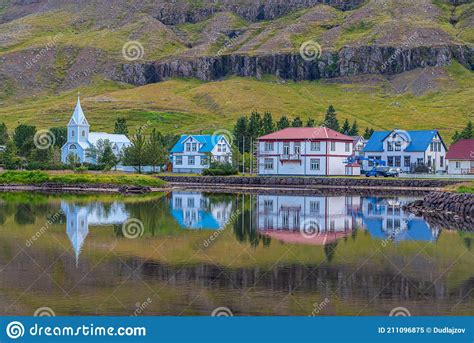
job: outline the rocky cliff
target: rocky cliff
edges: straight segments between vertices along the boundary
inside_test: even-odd
[[[412,70],[420,67],[449,65],[455,59],[469,69],[474,69],[473,48],[465,45],[403,48],[383,46],[346,47],[337,52],[322,52],[321,57],[311,61],[306,61],[297,53],[286,53],[257,56],[252,55],[234,54],[219,56],[208,56],[192,58],[184,58],[148,63],[122,64],[114,76],[118,80],[137,85],[157,82],[176,77],[193,77],[206,81],[217,80],[230,75],[261,78],[265,74],[271,74],[285,79],[298,80],[311,80],[344,76],[354,76],[360,74],[396,74]]]

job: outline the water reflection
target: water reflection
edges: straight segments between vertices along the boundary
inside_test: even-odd
[[[66,217],[66,232],[72,245],[76,259],[76,265],[78,264],[79,256],[89,231],[89,226],[121,224],[129,218],[130,214],[126,209],[124,203],[114,202],[108,204],[97,202],[93,202],[83,205],[85,204],[68,203],[64,201],[61,201],[61,208]]]
[[[195,192],[172,192],[170,207],[172,215],[182,228],[193,229],[203,229],[216,230],[225,225],[229,219],[232,212],[232,202],[228,197],[222,198]]]
[[[232,227],[235,236],[239,241],[248,242],[253,246],[269,246],[271,239],[291,244],[323,245],[335,247],[338,240],[354,234],[355,229],[365,229],[373,238],[398,242],[407,240],[426,241],[435,241],[440,233],[439,228],[433,228],[422,218],[413,216],[402,209],[403,205],[416,199],[405,197],[315,196],[269,195],[236,195],[193,192],[172,192],[164,202],[169,204],[157,212],[156,203],[152,208],[149,203],[131,204],[116,201],[111,203],[92,202],[88,203],[61,202],[61,207],[66,217],[66,232],[70,240],[77,260],[89,231],[89,226],[114,226],[117,235],[121,235],[121,224],[130,218],[137,218],[144,223],[145,233],[153,235],[163,230],[168,221],[159,222],[160,217],[171,217],[179,228],[195,230],[214,230],[224,228],[235,211],[240,213],[234,221]],[[306,227],[310,227],[312,231],[309,235],[302,231]],[[28,211],[28,218],[33,215]]]

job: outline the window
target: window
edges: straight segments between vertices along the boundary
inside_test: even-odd
[[[83,130],[82,133],[82,137],[85,137],[85,130]]]
[[[70,150],[76,150],[77,148],[75,144],[71,144],[69,147]]]
[[[197,151],[197,143],[192,143],[191,147],[192,145],[192,151],[195,152]]]
[[[273,151],[274,149],[274,143],[272,142],[265,142],[264,149],[266,151]]]
[[[410,167],[411,163],[411,156],[404,156],[404,166],[406,167]]]
[[[394,157],[392,156],[388,156],[388,166],[393,167],[394,163]]]
[[[320,170],[320,159],[311,159],[310,162],[310,169],[316,171]]]
[[[314,151],[320,151],[320,142],[311,142],[311,150]]]
[[[283,146],[283,153],[284,155],[288,155],[290,154],[289,150],[290,152],[290,148],[289,143],[284,143]]]
[[[299,143],[294,143],[294,154],[299,155],[301,150],[301,144]]]
[[[460,169],[461,167],[461,162],[460,161],[456,161],[456,165],[455,163],[456,169]]]
[[[201,166],[205,166],[208,165],[208,157],[206,156],[201,156],[200,161]]]
[[[401,142],[395,142],[395,151],[401,151]]]
[[[267,212],[271,212],[273,209],[273,200],[264,200],[264,211]]]
[[[73,129],[71,132],[71,136],[74,137],[75,136],[75,132]]]
[[[273,170],[273,159],[271,158],[265,158],[264,163],[264,169],[267,170]]]
[[[401,156],[395,156],[395,167],[401,167]]]
[[[417,158],[417,164],[423,164],[423,158]]]
[[[350,152],[350,143],[345,143],[345,152]]]
[[[185,147],[186,145],[186,151],[191,151],[191,143],[186,143]]]
[[[432,156],[428,156],[428,167],[431,167],[432,163]]]
[[[392,142],[387,142],[387,151],[393,151],[393,146]]]
[[[195,163],[195,157],[193,156],[189,156],[188,159],[188,165],[194,165]]]
[[[330,150],[333,151],[337,150],[336,149],[336,143],[335,142],[331,142],[330,146]]]
[[[221,150],[222,148],[222,152],[226,152],[226,144],[224,143],[220,144],[222,145]]]
[[[182,206],[182,199],[181,197],[177,197],[176,199],[175,197],[175,207],[177,208],[181,208]]]
[[[195,204],[194,198],[188,198],[187,201],[187,206],[192,208],[193,206],[194,208]]]
[[[441,152],[442,150],[442,146],[441,142],[438,142],[438,152]]]
[[[314,214],[319,214],[320,212],[320,205],[319,201],[310,201],[310,212]]]
[[[374,166],[374,164],[373,160],[381,160],[381,156],[368,156],[369,160],[368,162],[368,166],[370,167]]]
[[[444,167],[444,157],[442,156],[440,156],[440,167]]]
[[[182,160],[182,156],[176,156],[175,159],[175,164],[178,165],[182,165],[183,161]]]

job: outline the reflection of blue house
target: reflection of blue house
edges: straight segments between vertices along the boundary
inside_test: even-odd
[[[406,240],[427,241],[435,241],[440,233],[436,230],[432,230],[429,226],[423,219],[404,212],[402,206],[414,199],[405,198],[402,200],[398,198],[379,198],[369,197],[363,198],[362,215],[364,224],[372,237],[382,239],[392,238],[394,242]]]
[[[193,229],[203,229],[216,230],[225,225],[229,218],[232,204],[224,202],[216,204],[212,204],[209,202],[209,198],[205,197],[200,193],[192,192],[173,192],[170,206],[172,215],[182,228]]]
[[[77,265],[81,249],[89,232],[89,225],[97,226],[100,225],[105,225],[120,224],[128,219],[128,214],[123,203],[114,202],[105,206],[101,203],[91,203],[83,205],[79,205],[74,203],[69,203],[62,201],[61,204],[61,208],[66,216],[66,232],[72,245],[75,255]]]

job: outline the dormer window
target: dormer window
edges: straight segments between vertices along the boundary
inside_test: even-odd
[[[186,143],[186,151],[191,151],[191,143]]]
[[[197,143],[192,143],[192,151],[195,152],[197,151]]]
[[[401,151],[401,142],[395,142],[395,151]]]
[[[393,146],[392,142],[387,142],[387,151],[393,151]]]

